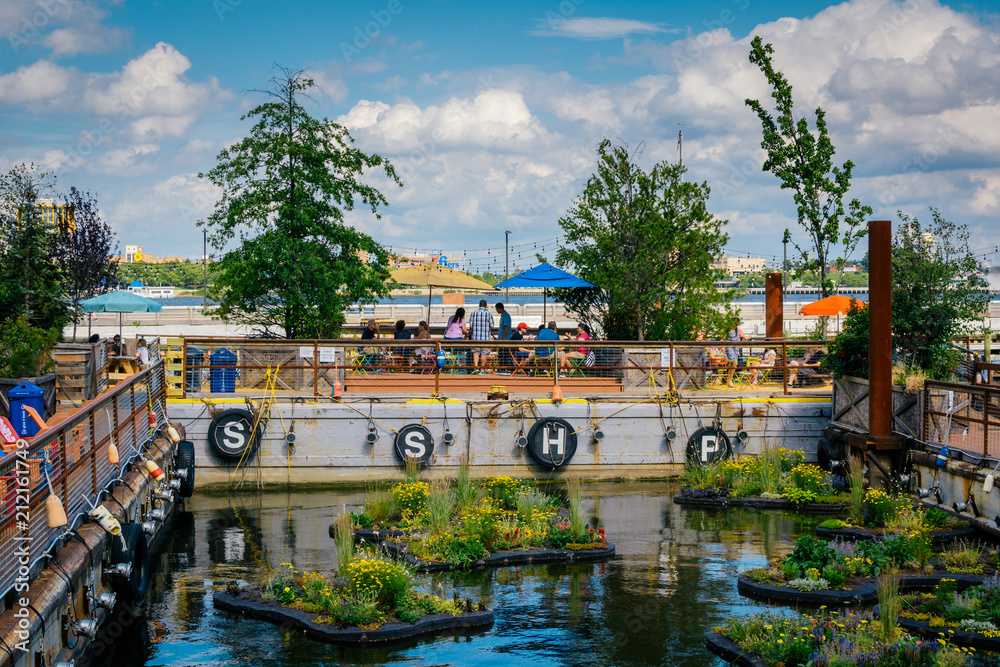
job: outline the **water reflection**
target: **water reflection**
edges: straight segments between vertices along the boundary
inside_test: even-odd
[[[821,517],[735,509],[723,512],[685,509],[671,503],[676,483],[611,483],[584,484],[584,512],[616,542],[618,558],[605,564],[533,566],[419,577],[421,587],[447,594],[456,589],[463,595],[483,600],[498,613],[491,633],[472,637],[442,637],[384,649],[343,649],[320,644],[270,624],[214,611],[211,601],[212,583],[258,580],[265,563],[293,562],[299,570],[330,570],[336,556],[327,529],[336,508],[357,509],[364,495],[360,488],[302,493],[273,492],[220,496],[197,495],[175,519],[175,531],[156,562],[157,571],[143,617],[97,664],[103,667],[129,667],[137,665],[255,665],[496,664],[498,660],[519,660],[542,665],[592,664],[698,666],[725,664],[704,650],[703,633],[728,618],[758,605],[737,594],[735,573],[786,551],[794,538],[812,530]]]

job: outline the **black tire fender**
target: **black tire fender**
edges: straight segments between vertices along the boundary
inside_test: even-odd
[[[186,473],[180,480],[180,487],[177,493],[180,498],[187,498],[192,496],[194,491],[195,477],[195,454],[194,445],[191,441],[183,440],[177,444],[175,456],[175,470],[180,471],[185,471]]]
[[[209,425],[208,432],[208,440],[210,448],[221,458],[228,461],[250,463],[263,437],[263,426],[259,423],[255,424],[257,428],[253,429],[255,422],[254,417],[250,411],[243,409],[236,408],[222,411],[215,415]]]
[[[145,534],[140,524],[136,523],[122,524],[122,530],[120,536],[111,536],[111,564],[128,562],[133,566],[129,577],[112,577],[111,581],[112,587],[122,601],[140,604],[144,601],[149,585],[150,569],[150,558]]]

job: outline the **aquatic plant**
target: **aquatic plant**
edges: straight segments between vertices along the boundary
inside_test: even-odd
[[[346,509],[342,509],[335,518],[334,523],[334,538],[337,557],[337,567],[339,572],[343,575],[345,574],[345,568],[352,560],[354,556],[354,522],[351,514],[346,511]]]
[[[569,522],[571,533],[574,538],[580,538],[583,534],[584,526],[584,522],[581,505],[581,484],[578,478],[566,481],[567,498]],[[583,539],[574,539],[573,542],[581,542]]]
[[[488,477],[483,483],[483,487],[490,497],[503,503],[503,505],[509,508],[514,508],[516,497],[525,487],[525,483],[513,479],[508,476]]]
[[[470,468],[468,460],[463,460],[458,469],[455,488],[455,501],[457,506],[460,510],[474,505],[478,496],[479,490],[470,478]]]
[[[901,600],[899,590],[899,579],[895,571],[887,570],[879,574],[876,581],[877,596],[879,607],[879,625],[881,632],[880,637],[882,641],[891,642],[897,634],[897,625],[901,607]]]
[[[396,511],[395,501],[391,492],[375,483],[366,488],[364,504],[364,514],[370,516],[374,525],[380,526],[390,519]]]
[[[392,487],[391,492],[394,502],[400,513],[408,513],[411,517],[420,514],[425,510],[427,499],[429,492],[429,485],[425,482],[408,480]]]
[[[426,499],[426,507],[425,514],[428,527],[432,534],[440,534],[448,527],[454,507],[453,494],[447,482],[436,479],[430,486],[429,494]]]
[[[350,584],[352,592],[356,595],[368,594],[373,595],[381,603],[388,605],[394,605],[399,598],[405,595],[411,584],[412,578],[411,572],[404,564],[370,557],[366,554],[355,559],[346,566],[344,574]]]

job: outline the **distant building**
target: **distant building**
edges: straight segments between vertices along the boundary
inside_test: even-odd
[[[738,275],[763,272],[766,268],[766,261],[764,258],[750,257],[723,257],[716,260],[712,263],[712,268],[726,272],[729,275]]]
[[[123,259],[125,263],[132,263],[140,261],[144,261],[144,247],[140,245],[125,245],[125,252]]]
[[[431,256],[424,254],[410,254],[404,255],[400,254],[392,257],[389,264],[391,268],[396,268],[412,266],[417,266],[431,261]]]
[[[121,263],[132,263],[141,262],[149,264],[180,263],[187,263],[188,259],[178,256],[170,256],[157,258],[154,253],[145,253],[144,246],[138,245],[125,245],[125,254],[122,256],[113,257],[112,260]]]
[[[36,200],[35,206],[45,227],[50,230],[65,229],[70,232],[75,231],[74,207],[68,205],[56,204],[54,200],[47,198],[40,198]],[[18,222],[20,223],[22,216],[22,211],[18,209]]]

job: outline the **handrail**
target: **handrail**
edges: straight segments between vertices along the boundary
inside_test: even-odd
[[[25,449],[0,457],[0,596],[5,595],[23,575],[15,550],[25,545],[29,555],[28,581],[35,576],[40,560],[54,541],[64,534],[66,528],[48,528],[44,505],[48,490],[43,467],[47,458],[52,490],[61,499],[71,526],[77,517],[89,508],[86,499],[101,492],[108,484],[120,476],[120,470],[109,462],[107,452],[113,437],[123,464],[138,454],[151,435],[148,418],[150,405],[155,403],[161,415],[165,391],[163,362],[158,361],[150,367],[130,377],[71,412],[57,415],[57,421],[40,433]],[[19,500],[18,489],[26,485],[29,489],[27,508]]]

